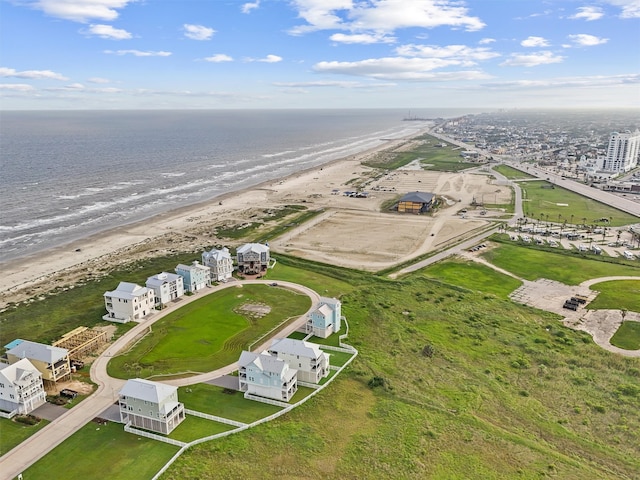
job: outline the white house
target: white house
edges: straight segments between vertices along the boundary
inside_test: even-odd
[[[233,269],[233,260],[228,248],[224,247],[223,249],[213,249],[209,252],[203,252],[202,257],[202,264],[210,268],[210,276],[212,282],[223,282],[232,277]]]
[[[163,272],[148,278],[146,282],[146,287],[153,290],[155,306],[162,306],[184,295],[184,290],[183,277],[180,275],[172,273]]]
[[[70,377],[71,371],[69,353],[67,349],[25,340],[18,343],[12,348],[6,352],[8,362],[12,365],[18,363],[23,359],[28,359],[33,366],[40,372],[44,381],[54,383],[64,380]]]
[[[236,252],[238,269],[241,273],[250,275],[259,274],[265,271],[268,267],[270,259],[270,249],[268,245],[256,243],[248,243],[239,247]]]
[[[41,373],[28,359],[24,358],[10,365],[0,367],[0,410],[11,413],[27,414],[46,402],[46,395],[43,384]]]
[[[211,285],[210,268],[204,265],[199,264],[199,262],[195,261],[190,265],[179,264],[175,267],[175,272],[183,277],[184,287],[185,291],[193,293],[206,287]]]
[[[321,379],[329,375],[329,355],[320,349],[318,345],[306,341],[287,338],[281,339],[274,339],[268,353],[287,363],[292,368],[298,370],[297,377],[299,381],[314,383],[319,383]]]
[[[297,370],[290,368],[286,362],[268,354],[257,354],[243,350],[238,363],[239,369],[239,390],[259,396],[265,397],[287,402],[291,399],[297,390]]]
[[[155,300],[154,290],[127,282],[120,282],[116,290],[105,292],[104,296],[106,309],[108,313],[102,317],[105,320],[121,323],[143,319],[154,310]]]
[[[315,309],[310,312],[306,327],[306,332],[311,333],[315,336],[322,338],[326,338],[333,333],[338,332],[341,328],[341,302],[335,298],[321,297],[319,303]]]
[[[185,419],[184,405],[178,401],[177,387],[142,379],[129,379],[119,393],[119,403],[121,422],[132,426],[168,435]]]

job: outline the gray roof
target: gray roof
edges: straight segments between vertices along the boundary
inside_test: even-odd
[[[132,299],[147,294],[148,290],[147,288],[138,285],[134,283],[126,282],[120,282],[116,290],[112,291],[107,291],[104,295],[106,296],[125,299]]]
[[[5,367],[0,368],[0,379],[3,378],[9,383],[16,385],[20,385],[24,376],[27,374],[34,374],[40,377],[42,376],[39,371],[28,359],[24,358],[13,364],[4,366]]]
[[[288,338],[284,338],[282,339],[274,339],[271,346],[270,351],[273,351],[281,353],[287,353],[301,356],[305,358],[319,358],[323,353],[319,346],[316,344],[300,340]]]
[[[177,387],[161,383],[138,378],[138,379],[129,379],[120,391],[121,395],[151,402],[155,404],[160,404],[163,400],[177,391]]]
[[[222,250],[214,249],[209,252],[204,252],[202,256],[204,261],[204,259],[213,259],[219,261],[225,259],[231,259],[231,256],[229,252],[228,248],[224,247]]]
[[[195,262],[191,265],[179,264],[176,267],[175,271],[181,270],[190,271],[199,270],[203,270],[210,271],[210,268],[197,262]]]
[[[275,373],[282,377],[283,373],[288,367],[287,363],[277,358],[267,354],[257,354],[247,351],[243,351],[238,362],[239,367],[245,367],[251,364],[255,365],[264,372],[268,372]],[[297,374],[297,371],[293,369],[293,374]],[[291,372],[286,377],[292,377]]]
[[[25,340],[15,347],[7,352],[7,353],[20,358],[26,358],[52,364],[54,364],[68,356],[68,350],[63,348],[53,346]]]
[[[263,244],[255,243],[248,243],[241,246],[237,248],[237,253],[246,253],[250,251],[256,252],[258,253],[269,252],[269,246]]]
[[[434,197],[434,195],[430,193],[417,191],[408,193],[401,198],[400,201],[403,202],[428,203],[431,203]]]
[[[146,282],[146,286],[149,287],[160,286],[166,283],[174,282],[180,278],[181,276],[177,274],[165,272],[149,277]]]

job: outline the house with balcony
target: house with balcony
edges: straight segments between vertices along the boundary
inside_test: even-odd
[[[341,328],[341,322],[342,318],[341,311],[341,302],[335,298],[321,297],[315,309],[310,312],[306,325],[306,333],[310,333],[317,337],[326,338],[333,333],[338,332]]]
[[[297,370],[297,380],[316,384],[329,375],[330,369],[329,355],[320,349],[318,345],[306,341],[287,338],[281,339],[274,339],[271,346],[268,350],[269,354],[277,358],[286,362],[290,368]]]
[[[176,274],[181,275],[183,279],[184,288],[186,292],[194,293],[210,285],[211,287],[210,268],[204,265],[201,265],[198,261],[194,261],[192,265],[178,264],[175,269]]]
[[[145,285],[154,292],[154,305],[157,307],[161,307],[183,296],[184,294],[183,276],[172,273],[163,272],[148,278]]]
[[[238,247],[236,252],[238,271],[246,275],[258,275],[266,271],[269,265],[270,257],[270,249],[268,245],[256,243],[248,243]]]
[[[121,422],[139,428],[167,435],[173,431],[185,418],[184,405],[178,401],[178,389],[174,386],[142,379],[129,379],[119,393],[119,406]]]
[[[297,370],[290,368],[286,362],[268,354],[257,354],[243,350],[238,363],[239,390],[247,393],[280,401],[289,402],[297,390]]]
[[[213,249],[208,252],[203,252],[202,257],[202,264],[210,268],[210,276],[212,282],[224,282],[232,277],[233,269],[233,260],[228,248],[224,247],[223,249]]]
[[[120,282],[115,291],[108,291],[104,293],[105,306],[108,313],[102,317],[105,320],[120,323],[127,323],[131,321],[139,321],[145,318],[155,310],[155,295],[152,289],[127,282]]]
[[[39,371],[46,386],[61,381],[69,379],[71,374],[71,368],[69,354],[67,349],[25,340],[24,340],[6,352],[7,359],[10,365],[14,365],[23,359],[28,359],[31,364]]]
[[[0,367],[0,410],[13,414],[28,414],[46,402],[46,392],[45,392],[41,373],[26,357],[10,365],[5,365]]]

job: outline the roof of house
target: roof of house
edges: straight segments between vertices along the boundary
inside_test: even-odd
[[[269,252],[270,249],[268,245],[261,244],[257,243],[248,243],[241,246],[237,248],[237,253],[241,253],[243,254],[251,251],[254,252],[261,253],[265,252]]]
[[[399,202],[405,202],[426,203],[431,203],[434,197],[434,195],[430,193],[417,191],[408,193],[401,198]]]
[[[330,306],[326,304],[322,304],[312,312],[317,312],[324,316],[325,317],[331,317],[333,314],[333,310]]]
[[[193,271],[201,270],[210,271],[210,268],[204,265],[200,264],[196,261],[194,261],[192,265],[178,264],[175,269],[176,271],[181,270],[192,272]]]
[[[328,305],[333,308],[336,308],[336,306],[340,305],[341,302],[337,299],[336,298],[324,297],[320,297],[319,300],[320,304],[324,304]]]
[[[204,261],[206,259],[212,259],[218,261],[231,259],[231,256],[229,252],[228,248],[224,247],[222,250],[214,249],[209,252],[204,252],[202,256]]]
[[[149,287],[160,286],[166,283],[176,282],[181,276],[177,274],[165,272],[149,277],[146,282],[146,286]]]
[[[109,291],[105,292],[105,296],[120,298],[125,299],[131,299],[146,295],[149,291],[148,287],[143,287],[134,283],[124,282],[120,282],[117,288],[113,291]]]
[[[282,378],[287,379],[291,378],[297,374],[297,370],[289,369],[288,364],[282,360],[268,354],[257,354],[247,351],[243,351],[238,362],[240,368],[245,367],[252,364],[264,372],[276,373]]]
[[[4,378],[7,382],[15,385],[19,385],[23,383],[23,379],[26,375],[33,374],[41,377],[41,374],[38,370],[28,359],[24,358],[13,364],[4,366],[5,367],[0,368],[0,378]]]
[[[4,346],[4,347],[6,350],[10,350],[24,341],[23,339],[16,339],[12,341]]]
[[[7,353],[20,358],[26,358],[52,364],[54,364],[68,356],[68,350],[63,348],[53,346],[25,340],[18,345],[7,352]]]
[[[297,355],[307,358],[319,358],[324,353],[317,344],[290,338],[283,338],[281,339],[274,339],[270,349],[271,352],[286,353]]]
[[[155,404],[160,404],[163,400],[177,391],[177,387],[157,382],[137,378],[128,380],[120,391],[121,395],[151,402]]]

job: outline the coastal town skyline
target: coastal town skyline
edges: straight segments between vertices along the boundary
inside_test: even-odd
[[[197,2],[140,2],[125,0],[54,0],[20,1],[3,1],[0,23],[0,39],[5,47],[0,64],[0,95],[3,110],[73,109],[296,108],[632,108],[640,106],[640,63],[637,56],[640,4],[637,0],[617,0],[550,2],[466,2],[419,0],[377,0],[369,2],[346,0],[274,0]]]

